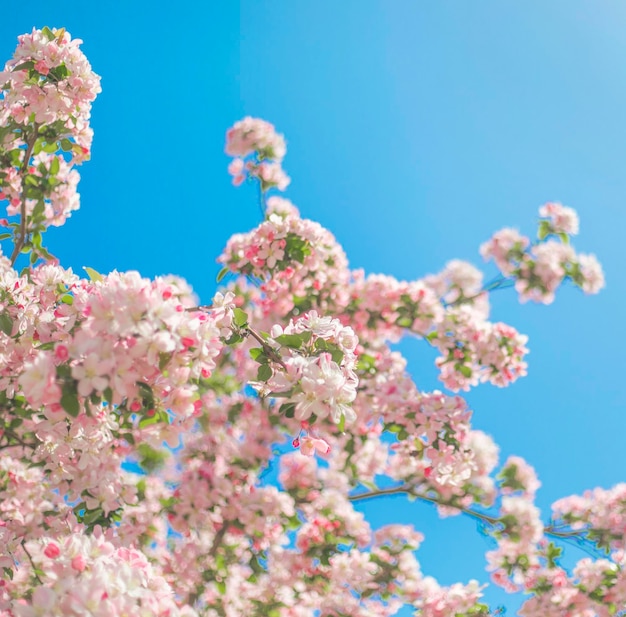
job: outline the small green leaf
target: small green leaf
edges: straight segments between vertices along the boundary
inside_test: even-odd
[[[5,311],[0,314],[0,331],[1,331],[8,336],[11,336],[13,327],[13,321],[9,314]]]
[[[60,403],[63,409],[72,417],[77,417],[80,411],[80,406],[78,398],[74,388],[74,384],[64,384]]]
[[[284,334],[279,336],[273,339],[281,345],[291,348],[296,349],[300,349],[303,343],[303,336],[300,334]]]
[[[399,326],[405,328],[410,328],[412,325],[414,320],[409,317],[405,316],[402,316],[397,319],[395,323]]]
[[[63,139],[62,139],[60,143],[61,149],[65,152],[70,152],[72,149],[72,143],[69,139],[65,138]]]
[[[359,357],[357,365],[357,369],[369,372],[373,370],[375,371],[376,366],[375,365],[375,357],[368,354],[363,353]]]
[[[279,413],[284,414],[285,416],[289,418],[293,418],[295,413],[295,403],[286,403],[282,405],[281,405],[279,409]]]
[[[58,158],[54,157],[51,162],[50,165],[50,173],[51,175],[55,175],[59,172],[60,168],[60,162]],[[56,151],[56,144],[51,144],[54,146],[54,150],[52,150],[52,152]]]
[[[20,64],[13,68],[13,71],[18,71],[27,69],[29,70],[34,68],[34,61],[30,60],[32,61],[26,61]]]
[[[6,233],[2,234],[0,234],[0,241],[8,239],[12,237],[12,234]]]
[[[229,271],[229,267],[225,266],[218,273],[216,278],[216,282],[219,284]]]
[[[248,322],[248,315],[240,308],[236,307],[233,311],[233,321],[236,326],[241,328],[245,326]]]
[[[537,235],[539,240],[543,240],[550,234],[552,230],[550,222],[546,220],[542,220],[539,224],[538,234]]]
[[[338,428],[339,432],[343,433],[345,430],[345,423],[346,421],[345,414],[342,413],[340,420],[338,424]]]
[[[44,36],[50,41],[51,41],[56,38],[55,37],[54,33],[52,31],[48,26],[44,26],[41,31]]]
[[[272,376],[273,372],[270,366],[266,364],[263,364],[259,366],[257,374],[257,381],[265,381],[269,380]]]
[[[233,333],[229,339],[225,340],[225,344],[230,345],[234,345],[244,340],[244,337],[238,334],[234,333]]]
[[[465,377],[467,378],[471,378],[472,374],[472,372],[471,368],[465,365],[460,365],[457,370]]]
[[[168,353],[164,352],[160,352],[159,355],[159,368],[162,372],[163,371],[173,357],[173,352]]]
[[[103,281],[103,276],[94,269],[89,267],[83,267],[89,277],[89,279],[93,282],[99,282]]]
[[[250,354],[251,358],[261,364],[265,364],[268,362],[268,358],[265,353],[263,348],[250,348]]]

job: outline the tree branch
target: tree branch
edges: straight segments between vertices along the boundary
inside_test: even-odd
[[[23,540],[22,540],[21,545],[24,551],[27,556],[33,570],[33,573],[38,582],[42,585],[44,584],[38,573],[38,569],[37,569],[29,552],[25,545],[25,541]]]
[[[279,353],[274,349],[253,329],[249,325],[244,328],[250,336],[251,336],[262,346],[263,350],[267,355],[271,359],[275,362],[279,364],[283,369],[287,370],[287,366],[282,359]]]
[[[375,490],[348,496],[349,501],[356,501],[398,494],[403,494],[410,495],[420,500],[442,506],[454,508],[464,514],[491,525],[495,525],[501,522],[499,518],[467,508],[444,502],[434,497],[415,492],[411,486],[401,485],[401,486]],[[544,534],[553,537],[564,539],[583,539],[583,534],[579,531],[572,530],[564,531],[558,531],[554,525],[549,525],[544,528]]]
[[[27,142],[27,148],[25,152],[25,157],[20,170],[22,177],[22,185],[20,209],[20,221],[19,238],[15,243],[14,249],[10,259],[12,267],[14,264],[25,243],[26,237],[26,186],[25,179],[33,149],[38,136],[38,125],[34,125],[34,132],[31,140]]]

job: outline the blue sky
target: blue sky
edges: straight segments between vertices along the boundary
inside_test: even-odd
[[[103,92],[92,109],[95,134],[92,160],[81,169],[82,207],[63,228],[48,233],[48,245],[66,267],[92,266],[100,271],[136,269],[146,276],[173,273],[186,277],[205,301],[212,295],[217,268],[215,260],[231,233],[248,230],[259,222],[253,188],[232,189],[223,152],[224,131],[243,115],[260,116],[274,123],[289,141],[285,166],[293,181],[287,193],[305,215],[329,227],[344,246],[352,266],[411,279],[439,270],[452,257],[481,264],[477,248],[496,229],[510,225],[532,234],[539,204],[555,199],[577,209],[582,219],[578,249],[596,253],[605,267],[608,288],[594,298],[566,288],[552,306],[519,305],[511,291],[493,297],[494,319],[508,322],[530,336],[530,375],[504,391],[485,385],[469,394],[475,426],[493,435],[505,456],[519,454],[535,466],[543,483],[537,502],[545,509],[557,497],[624,480],[624,362],[626,277],[624,273],[626,109],[626,5],[618,0],[546,2],[369,0],[244,0],[238,2],[47,2],[32,0],[5,13],[0,24],[0,52],[7,59],[15,48],[15,36],[36,26],[63,26],[85,42],[83,48],[102,79]],[[399,516],[424,531],[427,539],[419,554],[424,571],[447,583],[474,577],[486,581],[483,553],[489,547],[469,519],[439,520],[429,507],[397,500],[364,505],[376,524]],[[414,340],[403,345],[419,387],[437,388],[433,351]],[[491,591],[486,598],[505,604],[511,615],[520,601]]]

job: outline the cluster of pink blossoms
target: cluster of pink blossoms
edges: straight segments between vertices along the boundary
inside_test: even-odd
[[[576,495],[560,499],[552,505],[553,519],[567,528],[587,534],[591,534],[601,547],[612,550],[626,550],[626,484],[621,483],[607,490],[599,488],[588,491],[581,496]]]
[[[316,311],[311,311],[292,321],[284,328],[276,324],[271,330],[267,343],[280,354],[282,371],[272,371],[267,380],[256,385],[260,392],[285,398],[282,408],[285,413],[291,413],[308,428],[317,418],[330,418],[335,423],[352,423],[357,418],[351,404],[356,399],[358,379],[355,373],[356,363],[355,351],[358,341],[351,327],[342,326],[339,320],[318,315]],[[301,441],[304,450],[310,452],[315,443],[310,438]],[[319,447],[325,447],[320,442]]]
[[[226,137],[226,153],[235,157],[229,166],[229,172],[233,177],[233,184],[240,185],[248,176],[259,180],[263,189],[276,188],[282,191],[286,189],[291,179],[283,171],[281,164],[286,151],[285,142],[283,136],[276,133],[273,125],[261,119],[246,117],[228,130]],[[253,153],[254,157],[248,158]]]
[[[486,260],[493,259],[504,276],[514,278],[516,288],[522,301],[530,300],[550,304],[554,300],[556,290],[566,278],[570,280],[588,294],[597,294],[604,286],[604,277],[601,266],[594,255],[577,254],[569,242],[569,235],[577,234],[579,226],[578,217],[574,210],[557,203],[547,203],[539,209],[540,216],[544,217],[539,226],[538,241],[534,243],[514,229],[504,229],[494,234],[492,238],[481,246],[480,252]],[[558,240],[549,236],[558,236]]]
[[[89,159],[93,132],[89,126],[91,104],[100,90],[100,80],[79,48],[81,40],[72,38],[65,30],[43,28],[21,36],[13,58],[0,73],[0,161],[0,201],[6,200],[9,217],[20,213],[23,218],[24,229],[20,229],[17,223],[12,224],[15,240],[21,247],[32,250],[35,257],[52,258],[34,237],[50,225],[61,226],[70,214],[79,207],[79,197],[76,191],[79,177],[73,166]]]
[[[60,539],[44,539],[28,543],[28,550],[33,563],[38,569],[41,585],[36,587],[28,600],[13,599],[8,607],[0,598],[1,616],[6,617],[36,617],[44,614],[53,617],[81,617],[85,615],[100,617],[115,615],[169,617],[193,617],[197,614],[189,607],[179,610],[172,590],[163,577],[156,572],[143,553],[131,547],[116,547],[101,536],[93,535],[87,536],[78,532]]]
[[[33,121],[38,125],[50,125],[60,121],[69,132],[71,125],[80,130],[84,128],[81,123],[87,122],[90,116],[91,104],[101,90],[99,77],[93,72],[87,59],[79,48],[82,41],[71,37],[68,31],[44,28],[18,37],[18,45],[12,60],[7,63],[4,71],[0,73],[0,85],[5,88],[3,104],[3,126],[7,124],[10,115],[15,121],[26,125],[34,114]]]
[[[236,234],[232,236],[219,260],[228,271],[253,277],[261,281],[260,288],[267,299],[266,313],[285,315],[292,313],[296,315],[313,308],[325,311],[346,296],[349,283],[349,275],[346,256],[332,234],[318,223],[300,218],[298,210],[287,200],[274,196],[267,199],[267,218],[254,230],[246,234]]]

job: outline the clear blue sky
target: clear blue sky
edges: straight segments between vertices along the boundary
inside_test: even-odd
[[[84,49],[102,80],[103,92],[92,110],[95,135],[92,161],[81,168],[82,207],[62,229],[49,232],[48,243],[66,267],[89,265],[101,271],[136,269],[148,276],[172,272],[186,277],[205,301],[212,295],[217,267],[214,261],[230,234],[252,228],[259,218],[251,187],[234,190],[225,169],[224,130],[245,114],[267,118],[287,137],[289,149],[284,165],[294,180],[287,194],[303,212],[331,229],[347,251],[352,266],[411,279],[440,269],[449,258],[463,258],[480,265],[477,246],[499,227],[516,226],[532,234],[538,206],[551,199],[578,209],[582,231],[575,246],[598,255],[606,270],[607,288],[600,296],[588,297],[567,288],[552,306],[520,306],[510,291],[494,298],[495,319],[507,321],[530,336],[530,375],[505,391],[484,386],[470,393],[475,425],[495,436],[504,457],[515,452],[536,466],[543,484],[538,500],[543,509],[560,496],[625,480],[624,305],[626,286],[624,247],[626,180],[626,5],[619,0],[591,1],[411,0],[266,0],[172,2],[55,2],[32,0],[4,12],[0,25],[0,53],[8,59],[17,35],[36,26],[63,26],[84,42]],[[470,519],[438,520],[430,508],[400,500],[366,505],[375,524],[399,515],[425,532],[427,539],[419,555],[424,571],[446,583],[475,577],[486,581],[483,553],[488,547]],[[415,341],[404,346],[416,381],[424,389],[437,387],[433,353]],[[486,598],[505,603],[511,615],[520,601],[491,591]]]

